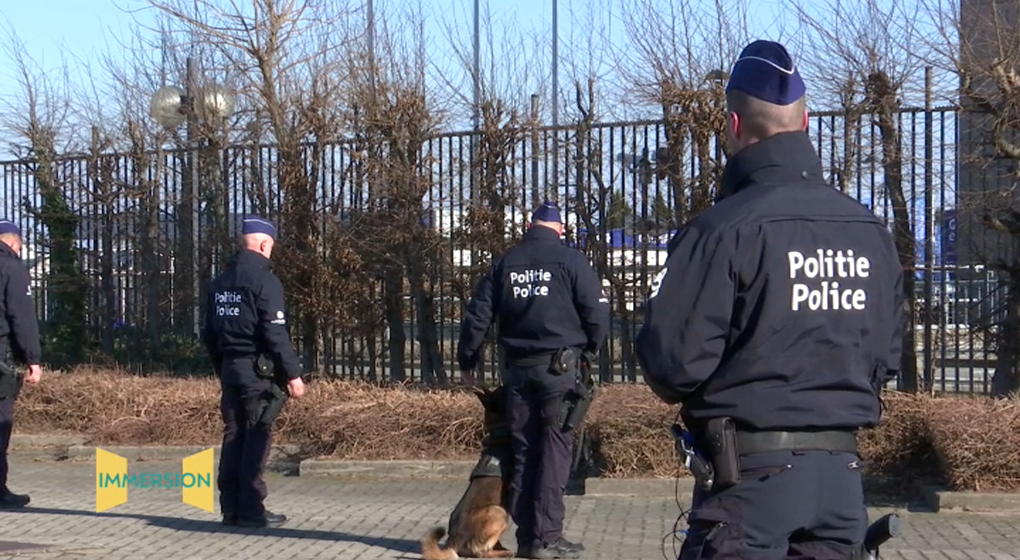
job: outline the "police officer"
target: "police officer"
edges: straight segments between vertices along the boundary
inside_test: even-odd
[[[285,515],[272,514],[263,507],[267,489],[262,476],[271,447],[271,421],[262,423],[260,413],[264,408],[273,384],[285,382],[290,397],[301,398],[305,389],[301,376],[301,366],[287,330],[284,295],[281,282],[271,270],[271,257],[277,233],[275,224],[260,217],[246,216],[242,226],[242,248],[236,252],[226,270],[211,282],[207,304],[204,341],[221,383],[222,392],[221,411],[225,426],[218,477],[221,510],[224,524],[248,527],[280,526],[286,519]],[[259,363],[262,356],[272,363],[272,368],[263,368]]]
[[[0,475],[0,508],[6,509],[23,507],[30,502],[30,496],[14,494],[8,488],[8,460],[7,456],[14,419],[14,406],[20,384],[16,372],[8,359],[9,349],[16,360],[28,366],[28,372],[23,381],[32,384],[38,383],[41,377],[41,351],[38,322],[31,294],[29,272],[21,258],[22,238],[20,228],[10,220],[1,219],[0,227],[0,297],[0,368],[5,379],[1,382],[6,389],[0,399]]]
[[[607,335],[609,324],[609,302],[603,295],[600,279],[583,254],[560,243],[563,227],[559,209],[547,201],[533,212],[532,223],[521,243],[499,258],[481,280],[462,321],[457,357],[464,378],[472,379],[480,348],[491,325],[496,322],[507,364],[503,379],[507,397],[507,413],[514,450],[513,478],[508,493],[509,510],[517,526],[518,558],[577,558],[583,546],[563,539],[564,494],[571,466],[573,431],[564,426],[564,400],[577,381],[576,365],[566,371],[553,365],[560,359],[568,362],[586,352],[596,352]]]
[[[900,366],[902,270],[887,226],[867,208],[824,182],[820,161],[806,132],[805,86],[788,51],[778,43],[758,40],[746,46],[733,66],[726,92],[729,156],[717,203],[686,224],[672,240],[670,253],[651,290],[636,348],[647,384],[665,403],[682,403],[682,418],[699,449],[716,465],[714,485],[696,489],[681,559],[793,558],[849,559],[860,550],[867,523],[855,437],[857,429],[876,425],[880,417],[879,387],[895,376]]]

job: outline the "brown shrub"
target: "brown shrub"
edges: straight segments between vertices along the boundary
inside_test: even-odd
[[[469,392],[407,389],[384,389],[356,383],[329,382],[312,385],[302,399],[293,401],[286,407],[279,424],[281,435],[292,443],[309,443],[322,455],[345,459],[378,460],[413,459],[476,459],[483,432],[483,408],[477,397]]]
[[[638,476],[653,477],[673,477],[680,473],[684,475],[689,474],[682,465],[669,429],[676,417],[679,408],[662,403],[645,385],[612,385],[601,388],[590,410],[587,422],[597,469],[606,478],[618,478]]]
[[[468,392],[382,389],[359,383],[322,382],[311,385],[303,398],[290,401],[279,418],[273,442],[306,444],[313,453],[351,459],[440,459],[469,458],[476,456],[482,428],[482,407],[477,398]],[[73,433],[85,435],[91,445],[219,445],[223,427],[219,410],[220,384],[213,378],[141,377],[117,371],[81,369],[69,373],[47,372],[39,386],[26,386],[16,408],[16,429],[22,433]]]
[[[866,464],[865,471],[869,474],[897,477],[937,476],[937,467],[931,443],[926,437],[925,412],[934,405],[933,398],[926,396],[892,392],[888,392],[883,395],[884,408],[879,425],[875,428],[861,430],[858,440],[860,453]]]
[[[1020,490],[1020,405],[1020,399],[1005,400],[969,397],[943,397],[927,409],[926,419],[927,436],[933,444],[946,483],[955,490],[987,491]]]
[[[84,368],[68,373],[47,371],[37,386],[24,386],[15,411],[15,430],[24,433],[69,433],[85,435],[95,445],[150,443],[168,445],[208,444],[217,440],[222,430],[219,411],[218,386],[213,380],[175,377],[139,377],[115,370],[93,370]]]
[[[476,459],[483,429],[481,403],[466,390],[429,390],[410,386],[383,388],[358,383],[330,381],[311,384],[305,397],[287,404],[274,433],[274,442],[304,444],[311,454],[350,459]],[[90,445],[215,445],[220,442],[219,383],[213,378],[143,377],[117,371],[81,369],[69,373],[47,372],[41,384],[24,388],[16,410],[15,429],[21,433],[70,433],[86,435]],[[995,401],[985,398],[941,398],[888,393],[881,426],[861,433],[860,446],[869,473],[904,478],[941,475],[955,490],[1020,489],[1020,412],[1017,401]],[[588,417],[586,429],[596,471],[590,474],[608,477],[670,477],[685,474],[669,431],[678,409],[660,402],[644,385],[613,385],[602,387]]]

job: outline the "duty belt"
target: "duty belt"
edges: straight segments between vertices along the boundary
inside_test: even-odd
[[[743,455],[781,451],[825,451],[857,453],[856,434],[850,431],[789,432],[780,431],[753,432],[736,431],[736,445],[739,455]]]

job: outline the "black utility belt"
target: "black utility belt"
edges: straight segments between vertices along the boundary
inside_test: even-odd
[[[857,453],[856,433],[849,431],[789,432],[783,431],[749,432],[737,430],[735,436],[737,453],[741,456],[752,454],[783,451],[821,451]]]
[[[710,472],[702,476],[702,484],[715,488],[724,489],[741,482],[741,462],[739,457],[753,454],[786,451],[819,451],[856,453],[856,434],[852,431],[826,431],[804,432],[770,431],[751,431],[738,430],[730,417],[711,419],[706,424],[701,444],[711,462]]]

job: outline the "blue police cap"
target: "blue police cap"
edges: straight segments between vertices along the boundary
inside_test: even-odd
[[[0,235],[10,234],[14,234],[20,237],[21,235],[21,231],[17,224],[7,219],[0,219]]]
[[[759,40],[751,43],[744,48],[733,66],[726,90],[738,90],[758,99],[777,105],[789,105],[804,96],[806,88],[795,63],[785,47],[777,42]]]
[[[242,235],[255,234],[266,234],[275,240],[277,233],[276,225],[272,221],[256,216],[249,215],[243,218]]]
[[[561,219],[560,213],[558,207],[553,203],[545,200],[539,207],[535,209],[532,215],[532,220],[560,223]]]

